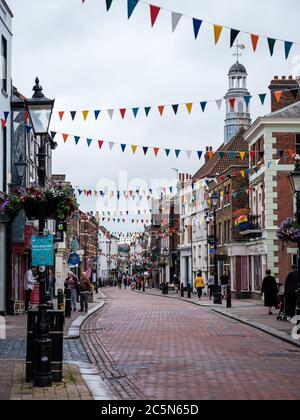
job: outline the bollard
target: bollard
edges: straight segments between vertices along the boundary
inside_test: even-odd
[[[181,285],[181,298],[184,298],[184,286],[182,282]]]
[[[68,287],[66,290],[66,295],[65,312],[65,317],[67,318],[71,318],[71,288]]]
[[[192,295],[191,297],[192,289],[192,288],[190,284],[188,284],[188,298],[191,299]]]
[[[58,292],[58,310],[62,310],[63,312],[64,308],[64,295],[63,290],[59,289]]]
[[[48,311],[49,325],[49,336],[52,341],[51,356],[51,366],[52,378],[55,383],[60,383],[63,379],[63,338],[64,316],[64,311]]]
[[[227,308],[231,308],[232,306],[232,302],[231,289],[230,285],[228,285],[227,290]]]
[[[27,340],[26,363],[26,382],[28,383],[32,381],[33,377],[33,363],[34,343],[36,338],[38,321],[38,311],[36,310],[30,310],[29,312],[28,310],[27,327]]]
[[[34,342],[34,353],[33,357],[34,361],[33,382],[34,387],[47,387],[52,386],[51,359],[52,343],[49,337],[49,330],[47,310],[47,305],[39,305],[38,320],[37,336]]]

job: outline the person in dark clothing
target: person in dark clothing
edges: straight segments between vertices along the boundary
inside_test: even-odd
[[[277,284],[275,278],[271,275],[271,271],[267,269],[266,276],[264,279],[262,284],[261,293],[264,294],[264,301],[265,307],[269,307],[269,315],[273,315],[272,308],[276,308],[277,306]]]
[[[296,265],[292,266],[293,271],[288,274],[285,285],[285,297],[286,313],[287,317],[292,318],[294,317],[296,312],[297,290],[298,289],[300,285],[299,278],[299,271]]]
[[[227,274],[223,274],[220,279],[221,281],[221,285],[222,299],[227,299],[227,293],[229,282],[229,276]]]

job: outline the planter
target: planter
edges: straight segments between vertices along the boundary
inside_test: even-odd
[[[27,220],[39,220],[46,219],[48,216],[48,204],[46,201],[26,200],[27,201],[23,203],[23,207],[27,218],[29,219]]]
[[[51,198],[53,199],[49,199],[47,203],[47,218],[52,219],[56,219],[57,217],[58,199],[56,198]]]

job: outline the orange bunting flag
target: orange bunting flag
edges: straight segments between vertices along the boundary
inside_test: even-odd
[[[63,134],[63,139],[65,144],[66,143],[68,139],[69,135],[67,134]]]
[[[259,39],[259,36],[257,35],[251,34],[251,39],[254,53],[256,51]]]
[[[210,159],[212,159],[214,155],[214,152],[213,151],[209,151],[208,154]]]
[[[62,120],[63,118],[65,113],[66,112],[63,111],[59,112],[59,117],[62,122]]]
[[[86,121],[89,113],[89,111],[82,111],[82,113],[84,121]]]
[[[159,112],[162,117],[164,112],[165,107],[163,104],[162,106],[158,106]]]
[[[193,103],[187,103],[186,106],[188,112],[190,115],[193,107]]]
[[[135,155],[137,150],[137,146],[135,145],[133,145],[131,146],[133,154]]]
[[[277,91],[275,92],[274,93],[275,97],[278,103],[279,103],[282,96],[282,91]]]
[[[222,34],[223,27],[220,25],[214,25],[214,33],[215,45],[217,44],[220,38],[221,32]]]
[[[158,148],[154,148],[154,153],[156,157],[157,157],[160,149]]]

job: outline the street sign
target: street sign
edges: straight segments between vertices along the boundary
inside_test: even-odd
[[[32,264],[34,267],[39,266],[54,266],[54,244],[52,235],[42,237],[34,236],[32,238]]]
[[[76,266],[80,264],[80,256],[77,254],[70,254],[69,258],[68,263],[70,266]]]

